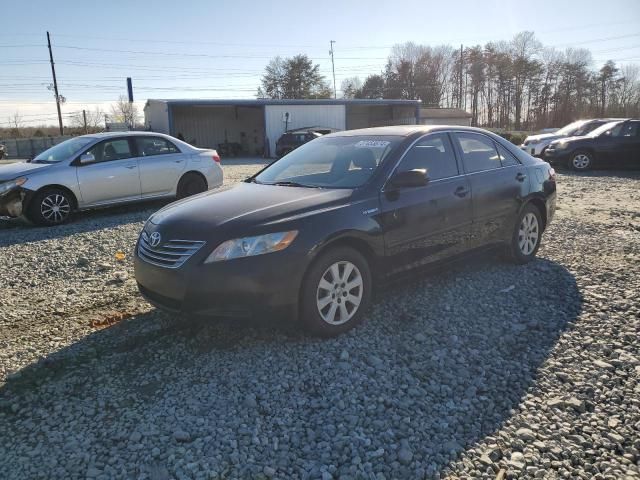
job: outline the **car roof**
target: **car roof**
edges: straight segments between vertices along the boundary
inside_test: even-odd
[[[164,134],[156,132],[144,131],[123,131],[117,132],[104,132],[92,134],[82,135],[82,137],[93,138],[99,139],[100,138],[118,137],[125,136],[148,136],[146,135],[155,136],[167,136]]]
[[[326,136],[334,137],[343,136],[400,136],[407,137],[417,133],[426,133],[445,130],[467,131],[472,132],[487,133],[493,133],[480,128],[455,125],[399,125],[393,126],[376,127],[352,130],[348,130],[332,133]]]

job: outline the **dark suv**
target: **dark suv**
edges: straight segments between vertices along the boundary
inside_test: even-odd
[[[327,133],[332,133],[333,129],[317,127],[319,128],[306,128],[287,131],[280,137],[276,143],[276,156],[279,158],[285,155],[306,143]]]

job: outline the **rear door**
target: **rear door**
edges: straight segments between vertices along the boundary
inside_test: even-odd
[[[448,134],[444,132],[429,134],[421,139],[407,151],[394,172],[400,172],[415,169],[426,169],[429,180],[427,186],[397,189],[392,188],[387,184],[381,194],[382,219],[387,253],[388,270],[393,273],[447,257],[465,249],[471,233],[472,210],[469,184],[465,176],[461,175],[452,144]]]
[[[625,123],[625,124],[621,130],[619,138],[617,139],[620,145],[620,156],[615,160],[616,166],[640,166],[640,122],[636,121],[630,121]]]
[[[95,162],[87,164],[77,164],[76,171],[77,178],[84,205],[94,205],[122,201],[139,200],[141,195],[138,164],[134,156],[133,142],[127,137],[117,137],[108,139],[98,143],[82,153],[91,153],[95,158]]]
[[[505,148],[496,143],[485,134],[473,132],[456,132],[454,136],[456,146],[462,159],[464,168],[470,183],[473,201],[473,212],[472,245],[476,246],[506,239],[513,229],[518,214],[522,198],[529,192],[529,181],[526,168]]]
[[[140,180],[142,197],[149,197],[167,195],[173,192],[176,187],[180,176],[186,166],[186,156],[170,141],[161,137],[149,136],[137,136],[135,140],[137,151],[137,159],[140,172]]]

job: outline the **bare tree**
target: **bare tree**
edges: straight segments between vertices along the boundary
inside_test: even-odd
[[[104,122],[105,112],[98,106],[93,110],[85,110],[87,133],[95,133],[104,130]],[[85,119],[82,111],[78,111],[71,117],[70,121],[72,126],[79,129],[84,129],[85,125]]]
[[[127,97],[122,95],[118,99],[118,101],[111,105],[112,119],[118,122],[125,123],[131,127],[135,126],[139,117],[139,113],[136,105],[128,101]]]
[[[20,113],[16,111],[13,115],[9,117],[10,135],[14,138],[20,138],[24,128],[24,124]]]

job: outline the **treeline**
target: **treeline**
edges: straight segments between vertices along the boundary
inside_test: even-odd
[[[532,130],[554,126],[558,127],[580,118],[593,117],[640,117],[640,68],[636,65],[626,65],[619,68],[612,60],[599,67],[595,67],[590,50],[569,48],[563,51],[544,46],[535,37],[534,32],[517,33],[511,41],[492,42],[460,49],[447,45],[434,46],[420,45],[410,42],[393,46],[384,71],[367,76],[363,81],[357,77],[345,79],[340,88],[343,98],[356,98],[420,99],[425,107],[446,107],[463,108],[472,114],[472,125],[517,130]],[[303,88],[312,95],[307,97],[291,97],[286,94],[297,90],[290,88],[277,89],[272,61],[263,79],[259,95],[274,98],[325,98],[331,93],[324,78],[317,75],[306,75],[301,78],[315,77],[320,88]],[[287,69],[274,69],[282,74],[279,78],[295,79],[297,75],[287,75]],[[304,63],[298,58],[297,66]]]

